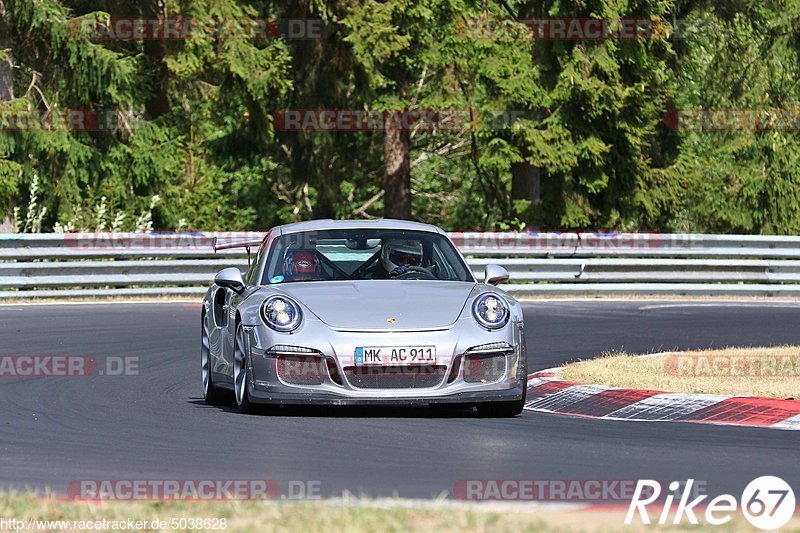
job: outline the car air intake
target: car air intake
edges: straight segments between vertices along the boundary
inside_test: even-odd
[[[327,356],[326,360],[328,372],[330,377],[332,381],[338,385],[342,386],[343,382],[338,370],[336,363],[333,358]]]
[[[454,359],[449,376],[448,375],[447,384],[454,382],[458,377],[463,356],[458,356],[454,358]]]
[[[327,364],[324,358],[313,355],[281,355],[276,358],[277,374],[281,381],[291,385],[321,385],[327,372]]]
[[[502,354],[490,355],[475,355],[465,355],[464,376],[464,381],[468,383],[480,383],[497,381],[505,374],[506,368],[506,356]]]
[[[344,374],[353,388],[367,389],[392,389],[429,388],[439,386],[446,375],[447,367],[443,365],[421,365],[419,366],[395,367],[374,366],[362,367],[344,367]]]
[[[496,381],[500,379],[505,375],[508,355],[513,353],[513,347],[506,343],[500,342],[477,346],[472,348],[467,351],[464,358],[464,381],[468,383],[483,383]]]

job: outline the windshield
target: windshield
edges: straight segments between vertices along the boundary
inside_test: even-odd
[[[449,240],[441,234],[421,231],[373,230],[330,230],[293,233],[279,237],[275,241],[269,254],[262,284],[317,281],[394,279],[407,280],[430,280],[472,282],[475,278]]]

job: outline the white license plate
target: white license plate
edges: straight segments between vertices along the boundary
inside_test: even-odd
[[[355,352],[355,366],[398,366],[421,365],[434,365],[436,362],[436,346],[373,346],[371,347],[356,347]]]

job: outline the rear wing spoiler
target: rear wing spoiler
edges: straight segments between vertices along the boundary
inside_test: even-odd
[[[250,248],[260,246],[262,239],[237,242],[225,243],[221,243],[218,241],[218,237],[214,237],[212,244],[215,252],[221,250],[240,248],[245,248],[249,251]]]
[[[215,252],[222,250],[241,248],[245,248],[247,253],[248,263],[248,267],[251,265],[251,248],[260,246],[263,239],[226,243],[220,243],[217,236],[212,239],[212,246]]]

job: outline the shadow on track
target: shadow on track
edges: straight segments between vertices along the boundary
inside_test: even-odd
[[[333,406],[264,405],[257,407],[256,416],[291,417],[354,418],[450,418],[454,419],[473,418],[481,418],[473,407],[457,406]],[[202,398],[189,398],[188,403],[202,409],[213,409],[241,416],[247,416],[240,413],[233,403],[217,406],[207,405]]]

